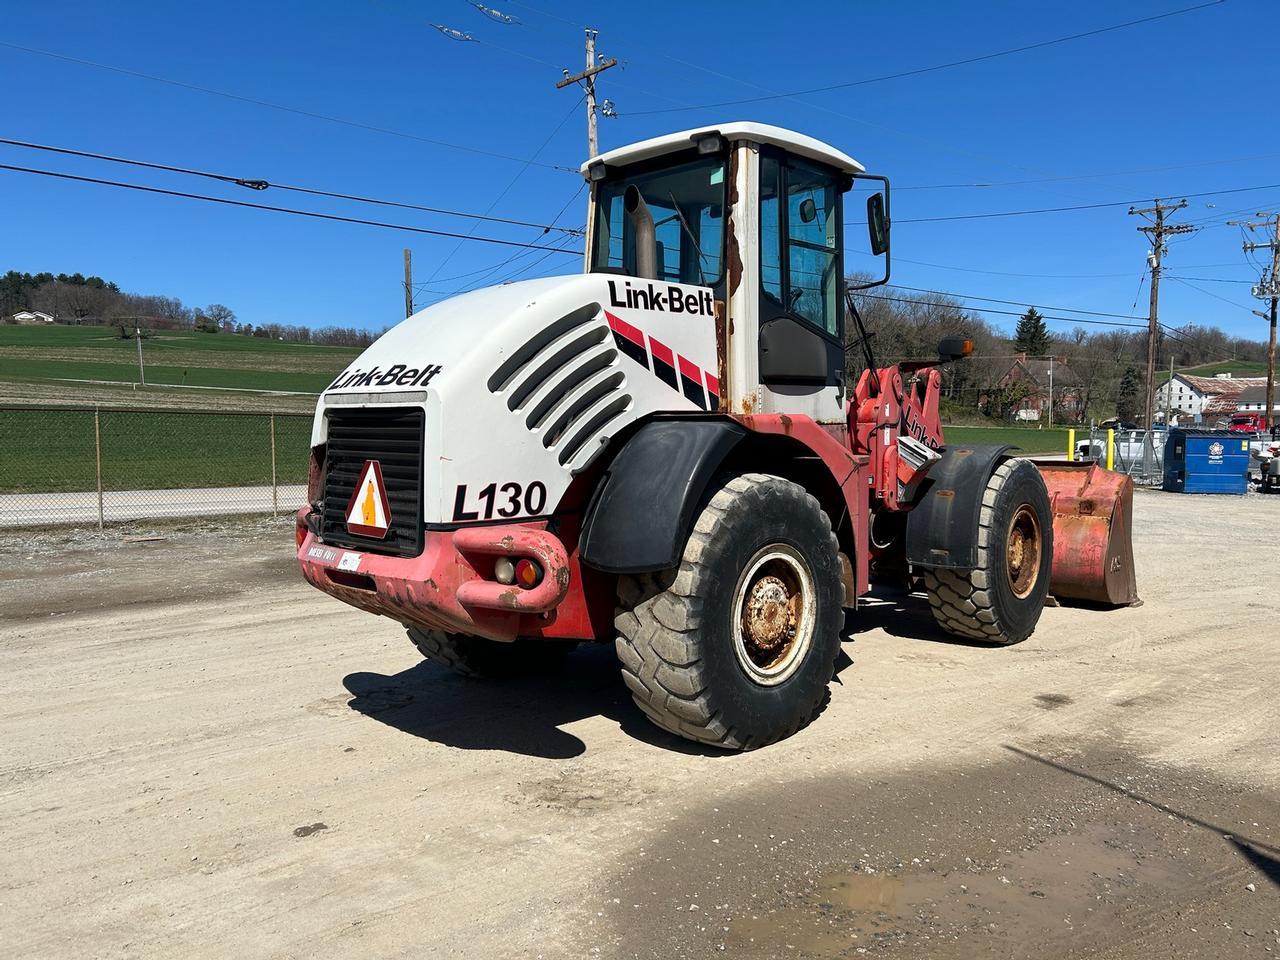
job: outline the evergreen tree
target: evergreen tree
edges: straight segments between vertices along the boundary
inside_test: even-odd
[[[1139,397],[1141,382],[1138,372],[1132,365],[1125,369],[1118,386],[1116,407],[1118,417],[1121,421],[1134,422],[1138,416]]]
[[[1015,334],[1015,349],[1030,356],[1041,356],[1047,354],[1052,344],[1052,338],[1042,317],[1034,307],[1030,307],[1018,321]]]

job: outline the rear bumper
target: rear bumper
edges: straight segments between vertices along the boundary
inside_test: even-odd
[[[297,517],[299,535],[298,558],[304,577],[316,588],[362,610],[421,627],[506,641],[520,636],[522,619],[550,620],[566,596],[573,578],[565,546],[539,523],[464,528],[454,531],[426,531],[421,555],[409,558],[380,555],[323,544],[307,526],[308,507],[303,507]],[[541,582],[530,590],[496,582],[493,572],[494,561],[501,556],[535,559],[545,572]]]

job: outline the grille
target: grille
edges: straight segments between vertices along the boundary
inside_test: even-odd
[[[321,536],[326,543],[356,548],[369,552],[416,557],[422,549],[423,410],[415,408],[376,408],[355,410],[334,409],[327,412],[328,427],[327,456],[322,515]],[[390,513],[388,534],[382,539],[354,534],[346,527],[346,513],[365,463],[370,460],[379,461]]]
[[[548,325],[510,355],[488,380],[489,390],[504,397],[509,410],[522,417],[527,428],[540,435],[544,447],[555,450],[558,462],[574,474],[582,470],[607,442],[615,424],[630,406],[633,398],[625,391],[626,377],[616,366],[619,354],[609,334],[600,304],[590,303]]]

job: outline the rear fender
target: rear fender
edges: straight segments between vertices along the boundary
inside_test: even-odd
[[[913,566],[929,568],[972,569],[977,564],[977,542],[981,505],[987,482],[1001,461],[1015,445],[980,445],[948,446],[927,476],[917,503],[907,516],[906,547],[907,559]]]

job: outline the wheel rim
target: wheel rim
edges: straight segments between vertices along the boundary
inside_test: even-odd
[[[773,544],[759,550],[746,565],[737,585],[733,610],[733,629],[735,652],[740,666],[752,681],[763,686],[772,686],[784,682],[798,670],[812,641],[816,614],[814,580],[804,559],[795,549],[783,544]]]
[[[1014,595],[1022,600],[1030,595],[1038,582],[1042,541],[1040,522],[1030,504],[1021,504],[1015,513],[1010,524],[1006,545],[1006,571],[1009,584]]]

